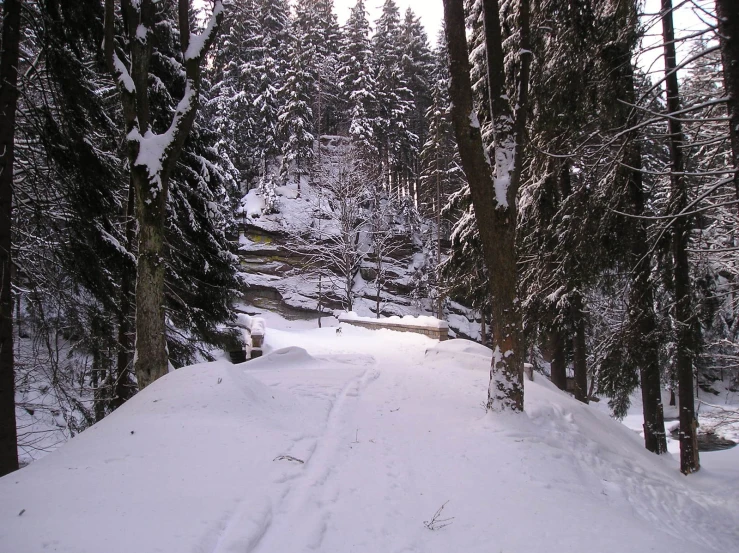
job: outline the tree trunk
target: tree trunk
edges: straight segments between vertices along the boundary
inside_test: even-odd
[[[573,293],[572,306],[572,315],[575,326],[575,333],[573,341],[574,394],[576,399],[584,403],[588,403],[587,373],[586,326],[586,322],[582,296],[579,292]]]
[[[629,221],[633,229],[631,236],[631,257],[636,266],[632,269],[628,316],[631,322],[631,347],[635,349],[639,368],[643,411],[645,446],[649,451],[659,454],[667,452],[662,400],[659,355],[659,344],[656,336],[657,324],[654,306],[654,289],[651,277],[651,258],[645,219]],[[637,132],[631,132],[624,147],[624,161],[628,190],[628,200],[633,214],[638,217],[645,215],[645,199],[642,172],[642,151]],[[634,105],[636,95],[631,52],[625,47],[615,61],[624,72],[622,98],[628,105]],[[621,116],[617,122],[631,128],[636,122],[632,112],[630,116]]]
[[[436,193],[435,204],[436,226],[436,256],[437,306],[437,318],[443,321],[443,302],[441,292],[439,273],[439,269],[441,265],[441,174],[441,161],[437,145],[436,165]],[[437,124],[436,143],[439,144],[438,128]],[[484,314],[482,317],[482,325],[484,330]],[[484,335],[482,343],[484,344]]]
[[[486,267],[489,273],[493,309],[491,318],[493,355],[487,405],[490,410],[523,411],[523,328],[517,290],[516,221],[516,201],[520,176],[528,87],[528,2],[523,0],[520,5],[521,46],[522,50],[519,97],[515,99],[518,107],[515,115],[504,92],[505,68],[497,0],[483,0],[488,75],[495,146],[494,161],[488,158],[482,138],[480,126],[473,102],[470,77],[469,55],[466,36],[463,0],[444,0],[445,29],[449,53],[451,82],[452,118],[463,168],[469,184]]]
[[[567,387],[566,354],[565,344],[566,340],[565,334],[560,328],[556,327],[549,334],[551,352],[550,377],[552,383],[560,389],[566,391]]]
[[[687,249],[690,230],[689,221],[684,217],[677,217],[673,224],[672,250],[673,260],[675,304],[675,320],[677,328],[676,363],[678,376],[680,423],[681,472],[688,474],[698,471],[700,467],[696,433],[697,423],[695,416],[693,382],[693,358],[695,346],[690,289],[690,270]],[[671,117],[667,120],[670,143],[672,206],[674,213],[679,213],[685,209],[688,201],[688,186],[684,176],[683,137],[681,122],[678,118]],[[671,0],[662,0],[662,17],[667,99],[667,113],[674,113],[680,110],[679,91],[676,69],[676,58]]]
[[[736,0],[715,0],[719,37],[723,66],[725,92],[727,97],[727,109],[730,120],[729,129],[734,171],[739,171],[739,10],[736,4]],[[739,197],[739,172],[734,172],[734,185],[737,197]]]
[[[15,122],[18,94],[17,85],[21,20],[21,2],[17,0],[4,0],[3,19],[2,52],[0,59],[0,270],[1,274],[0,281],[0,477],[18,469],[17,442],[17,434],[15,409],[13,338],[13,309],[11,289],[11,270],[12,266],[11,251],[12,211],[14,164],[14,142]]]
[[[134,385],[130,377],[130,369],[132,345],[132,328],[131,321],[132,307],[131,294],[133,290],[132,282],[133,272],[124,266],[122,276],[120,298],[120,309],[118,315],[118,348],[116,364],[115,379],[112,389],[111,409],[117,409],[134,394]],[[125,227],[126,249],[130,252],[135,236],[134,220],[135,212],[135,186],[130,178],[127,204],[124,215]]]
[[[128,40],[130,68],[118,57],[115,45],[115,0],[106,0],[104,52],[106,61],[120,91],[124,117],[131,177],[136,194],[136,212],[139,232],[136,291],[136,340],[134,368],[140,389],[169,372],[164,305],[165,264],[163,255],[164,233],[167,210],[169,177],[177,161],[197,114],[200,83],[200,65],[213,42],[223,17],[223,5],[221,0],[215,0],[211,18],[197,41],[195,50],[190,52],[189,0],[178,0],[179,33],[186,79],[185,92],[177,107],[165,134],[159,135],[152,132],[149,104],[149,64],[153,48],[152,32],[157,7],[155,0],[121,1],[121,8]],[[152,160],[150,155],[138,159],[142,149],[152,154],[151,140],[156,142],[157,159]]]
[[[650,451],[661,455],[667,451],[661,390],[659,355],[659,345],[656,338],[657,324],[654,309],[654,297],[653,286],[650,278],[651,270],[651,257],[648,250],[647,234],[642,220],[635,221],[636,231],[632,244],[632,251],[636,264],[633,270],[631,283],[629,317],[633,319],[637,340],[638,354],[644,423],[645,447]],[[629,181],[634,215],[644,214],[644,203],[641,171],[633,170]],[[627,165],[637,168],[641,167],[641,155],[638,143],[633,143],[628,146],[631,150],[631,155],[627,159]]]
[[[166,196],[162,193],[153,199],[145,167],[140,166],[132,166],[132,176],[136,187],[138,232],[138,252],[136,294],[136,356],[134,360],[134,366],[139,389],[143,389],[157,379],[168,373],[168,357],[166,341],[164,282],[165,272],[165,265],[163,257],[164,233],[166,213]],[[162,182],[162,187],[166,189],[166,182]]]

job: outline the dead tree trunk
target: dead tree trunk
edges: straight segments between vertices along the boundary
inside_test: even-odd
[[[685,216],[677,216],[673,222],[672,248],[674,279],[675,307],[675,322],[677,326],[676,363],[678,376],[681,464],[681,472],[688,474],[698,471],[700,467],[696,437],[697,421],[695,417],[693,379],[693,360],[695,345],[690,289],[690,270],[687,249],[690,231],[690,225]],[[671,164],[671,201],[673,212],[679,215],[688,204],[688,185],[684,175],[683,134],[680,118],[668,117],[669,144]],[[676,67],[676,58],[671,0],[662,0],[662,17],[668,115],[680,110],[679,90]]]
[[[201,36],[191,37],[189,22],[189,0],[179,0],[178,9],[181,45],[186,81],[185,93],[180,101],[167,131],[159,135],[152,131],[148,96],[149,64],[152,53],[152,33],[154,29],[157,3],[153,0],[121,0],[121,9],[127,41],[128,56],[118,56],[114,30],[115,0],[106,0],[104,55],[121,94],[131,177],[136,195],[136,213],[138,225],[138,249],[136,295],[136,340],[134,366],[139,388],[143,388],[168,372],[168,361],[164,308],[164,235],[167,207],[169,178],[192,126],[197,112],[200,89],[201,63],[214,40],[223,14],[222,0],[215,0],[212,16]],[[130,67],[124,62],[127,57],[130,61]]]
[[[452,117],[463,169],[469,183],[476,220],[482,242],[484,261],[489,274],[492,303],[493,358],[487,404],[487,409],[523,411],[523,364],[524,346],[522,320],[517,288],[516,221],[517,215],[516,202],[520,179],[528,90],[528,78],[530,53],[528,37],[529,7],[527,0],[520,1],[521,56],[518,97],[513,99],[517,109],[513,108],[504,90],[505,72],[498,4],[496,0],[482,0],[484,19],[489,93],[494,143],[493,159],[489,159],[473,102],[463,0],[444,0],[445,29],[449,53],[451,83]]]
[[[0,281],[0,476],[18,469],[16,420],[15,413],[13,338],[13,307],[11,289],[11,270],[12,266],[11,251],[12,211],[14,163],[14,139],[16,111],[18,95],[17,85],[21,21],[21,2],[17,0],[4,0],[3,15],[2,53],[0,59],[0,270],[1,274]]]

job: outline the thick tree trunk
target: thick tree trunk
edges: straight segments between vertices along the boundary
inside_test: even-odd
[[[678,376],[680,423],[681,472],[688,474],[698,471],[700,467],[696,433],[697,421],[695,417],[693,379],[693,358],[695,345],[690,289],[690,270],[687,249],[690,230],[689,221],[684,217],[677,217],[673,223],[672,253],[673,259],[675,303],[675,320],[677,327],[676,362]],[[688,186],[684,176],[683,135],[681,123],[678,118],[672,117],[667,120],[670,139],[672,206],[674,213],[680,213],[688,205]],[[668,113],[674,113],[680,110],[679,89],[676,69],[676,58],[671,0],[662,0],[662,17]]]
[[[629,303],[629,316],[634,322],[637,342],[644,423],[645,448],[657,454],[661,454],[667,451],[661,390],[659,355],[659,345],[656,337],[657,325],[654,307],[654,294],[651,279],[651,257],[649,253],[646,229],[642,220],[634,222],[635,232],[632,244],[632,256],[636,263],[632,275]],[[629,188],[632,207],[634,215],[644,215],[644,197],[641,171],[630,169]],[[635,141],[627,146],[626,164],[635,168],[640,168],[642,163],[640,145]]]
[[[725,92],[728,98],[727,102],[728,114],[730,119],[729,128],[734,170],[739,171],[739,10],[736,4],[736,0],[715,0],[716,11],[723,67]],[[737,197],[739,197],[739,172],[734,174],[734,184]]]
[[[555,328],[549,334],[549,339],[551,351],[550,376],[551,382],[561,390],[567,390],[566,356],[566,348],[565,350],[566,337],[563,331],[559,328]]]
[[[17,0],[4,0],[3,19],[2,52],[0,59],[0,274],[0,476],[18,469],[16,420],[15,412],[13,337],[13,307],[11,289],[11,242],[14,159],[14,139],[16,111],[18,95],[17,84],[21,22],[21,2]]]
[[[588,403],[587,368],[586,321],[582,295],[577,291],[572,298],[572,315],[575,327],[573,342],[574,393],[576,399],[584,403]]]
[[[520,175],[528,86],[528,1],[521,1],[520,21],[522,36],[522,56],[518,110],[514,113],[504,92],[505,70],[497,0],[483,0],[489,85],[495,146],[494,159],[488,159],[472,97],[463,0],[444,0],[444,13],[451,74],[450,95],[452,102],[452,119],[463,168],[469,182],[476,220],[482,243],[484,261],[489,273],[493,308],[491,318],[493,356],[487,406],[491,410],[523,411],[523,328],[517,290],[516,221],[516,201]]]
[[[165,265],[163,256],[164,234],[166,211],[166,196],[160,192],[157,197],[152,198],[152,190],[144,166],[132,166],[132,176],[136,187],[138,231],[138,251],[136,293],[136,341],[134,366],[139,389],[143,389],[157,379],[168,373],[168,357],[166,341],[164,282],[165,274]],[[164,181],[161,186],[166,190]]]

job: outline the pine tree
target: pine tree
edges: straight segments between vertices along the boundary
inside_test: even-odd
[[[363,0],[358,0],[356,5],[352,8],[345,28],[340,57],[340,84],[341,96],[348,115],[348,133],[356,150],[360,156],[368,159],[377,153],[373,130],[373,114],[377,111],[376,100],[375,83],[370,67],[372,53],[369,35],[370,27]]]
[[[258,95],[254,101],[257,115],[258,140],[255,148],[263,166],[263,178],[268,172],[268,162],[281,153],[281,143],[278,130],[279,124],[278,118],[281,108],[281,92],[289,64],[288,56],[289,32],[289,5],[283,0],[257,0],[258,6],[259,27],[261,34],[262,55],[256,68],[256,73],[259,77]]]
[[[407,84],[407,101],[411,109],[408,115],[408,127],[401,153],[406,184],[410,195],[417,203],[418,199],[418,179],[420,175],[420,162],[419,153],[428,136],[428,123],[426,119],[426,114],[432,102],[432,91],[431,74],[433,70],[434,61],[426,33],[419,20],[409,8],[406,12],[402,27],[402,39],[405,47],[402,62],[404,80]]]
[[[278,131],[283,140],[282,153],[283,157],[280,172],[281,177],[286,183],[291,171],[295,173],[299,192],[301,175],[308,172],[313,159],[314,121],[311,106],[311,92],[314,88],[315,74],[311,72],[311,61],[316,53],[298,28],[294,25],[293,30],[294,35],[290,52],[291,63],[282,92],[284,104],[278,117],[279,124]]]
[[[317,134],[335,134],[338,128],[339,110],[338,72],[339,66],[338,57],[341,41],[341,35],[337,18],[333,11],[333,0],[298,0],[296,7],[295,27],[302,37],[303,47],[313,52],[312,57],[305,60],[308,64],[304,69],[313,76],[310,93],[311,106],[314,119],[313,126]]]
[[[405,81],[402,65],[404,47],[398,5],[392,0],[385,0],[380,18],[376,22],[375,34],[372,39],[373,57],[373,65],[375,73],[377,110],[375,121],[375,138],[382,165],[383,185],[391,192],[397,185],[400,167],[402,166],[402,146],[411,139],[408,133],[408,117],[412,108],[408,100],[410,92]]]
[[[150,0],[128,5],[123,15],[128,43],[125,50],[130,57],[130,66],[119,56],[115,41],[115,4],[113,0],[106,0],[104,49],[109,68],[118,84],[124,110],[125,128],[131,175],[136,190],[136,209],[139,233],[136,296],[136,346],[135,369],[139,387],[144,387],[168,372],[164,306],[165,268],[162,256],[164,245],[170,177],[197,113],[201,69],[200,64],[215,38],[223,13],[223,4],[217,0],[211,18],[202,34],[191,41],[189,2],[180,0],[178,6],[181,54],[186,83],[180,102],[165,128],[160,127],[155,120],[153,126],[149,100],[149,67],[153,50],[152,40],[157,14],[154,3]]]
[[[262,136],[266,109],[258,99],[263,90],[268,93],[270,89],[263,83],[268,79],[264,59],[264,51],[255,0],[237,0],[232,2],[225,15],[219,47],[215,50],[212,63],[207,72],[214,85],[210,93],[211,97],[205,104],[205,109],[219,136],[218,148],[222,156],[228,159],[240,171],[242,180],[249,180],[259,169],[253,151],[264,143]]]

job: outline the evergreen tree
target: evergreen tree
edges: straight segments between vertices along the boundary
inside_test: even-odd
[[[342,100],[345,105],[348,119],[348,133],[356,150],[361,157],[368,158],[377,152],[373,131],[373,114],[377,111],[376,100],[375,83],[370,67],[371,56],[370,27],[363,0],[358,0],[356,5],[352,8],[345,28],[340,57],[340,87]]]
[[[281,152],[281,144],[278,131],[278,117],[281,107],[281,98],[280,91],[284,85],[285,76],[289,66],[288,54],[289,34],[289,6],[285,0],[257,0],[262,54],[256,69],[259,80],[257,96],[254,101],[259,132],[256,147],[257,152],[263,166],[262,171],[266,176],[268,162]]]
[[[303,39],[303,47],[313,52],[312,57],[306,60],[308,64],[304,69],[312,75],[310,95],[312,112],[314,118],[313,127],[318,134],[335,134],[338,128],[339,118],[339,99],[338,76],[339,65],[338,56],[342,38],[337,18],[333,11],[333,0],[297,0],[295,26]]]
[[[314,139],[313,112],[311,108],[311,92],[314,88],[315,74],[311,72],[311,61],[315,54],[313,47],[306,40],[296,24],[293,28],[294,36],[290,49],[291,63],[282,92],[284,103],[278,117],[279,125],[278,129],[283,141],[282,153],[283,157],[280,172],[281,178],[286,182],[291,171],[295,174],[299,192],[301,175],[307,173],[314,156],[313,143]]]
[[[268,94],[269,90],[263,83],[267,78],[257,16],[257,7],[254,0],[235,0],[229,7],[224,18],[223,31],[220,45],[215,51],[208,73],[213,84],[208,101],[204,103],[208,114],[219,137],[218,149],[223,157],[231,161],[240,173],[241,179],[246,180],[252,177],[258,169],[253,150],[265,143],[263,138],[264,129],[265,109],[257,99],[265,87]]]
[[[380,18],[376,22],[375,34],[372,39],[373,57],[373,65],[375,73],[377,110],[375,121],[375,138],[382,165],[383,185],[391,192],[396,187],[402,163],[402,147],[413,139],[408,133],[408,118],[412,110],[412,106],[408,99],[410,94],[402,67],[404,48],[398,5],[392,0],[385,0]]]
[[[406,139],[401,150],[406,186],[411,197],[418,203],[418,194],[417,187],[421,169],[419,155],[421,147],[425,144],[428,134],[427,110],[431,107],[433,90],[431,79],[434,63],[433,57],[425,30],[410,8],[406,12],[402,27],[402,40],[405,46],[402,61],[404,80],[407,84],[407,101],[411,109],[408,115],[408,131],[405,135]]]

